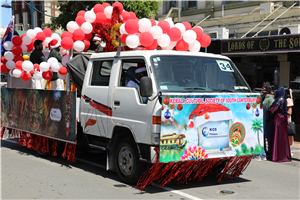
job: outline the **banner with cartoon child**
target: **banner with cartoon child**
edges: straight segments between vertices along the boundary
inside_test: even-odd
[[[160,162],[164,162],[192,160],[223,157],[245,155],[260,154],[264,152],[263,135],[263,108],[261,102],[260,95],[247,93],[229,94],[220,93],[218,94],[175,94],[171,93],[162,95],[163,101],[161,123],[160,152]]]

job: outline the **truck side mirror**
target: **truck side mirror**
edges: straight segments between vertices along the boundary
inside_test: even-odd
[[[278,89],[279,87],[280,77],[278,69],[275,69],[274,74],[274,85],[275,89]]]
[[[153,90],[152,85],[152,81],[150,77],[142,77],[140,81],[140,93],[142,97],[148,97],[152,96]]]

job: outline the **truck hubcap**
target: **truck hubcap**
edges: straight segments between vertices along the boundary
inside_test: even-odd
[[[128,147],[124,146],[126,147],[122,147],[119,153],[118,159],[119,163],[119,167],[123,174],[126,175],[130,175],[132,173],[133,169],[133,154]]]

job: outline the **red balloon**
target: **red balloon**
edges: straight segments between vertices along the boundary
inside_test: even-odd
[[[78,16],[83,16],[84,18],[84,16],[86,12],[87,11],[82,10],[78,12],[77,15]]]
[[[126,39],[128,35],[126,34],[122,34],[120,37],[122,43],[126,43]]]
[[[95,14],[99,12],[104,12],[104,8],[101,4],[97,4],[95,5],[93,10]]]
[[[205,34],[204,33],[200,42],[202,48],[203,47],[208,47],[211,43],[211,39],[209,35]]]
[[[35,72],[35,70],[31,70],[30,73],[32,76]]]
[[[61,36],[61,39],[64,39],[62,38],[68,37],[72,38],[73,36],[73,34],[72,33],[68,31],[64,31]]]
[[[18,36],[14,36],[12,39],[12,43],[16,46],[18,46],[22,45],[22,38]]]
[[[75,41],[80,40],[78,41],[83,41],[85,36],[85,35],[84,31],[80,29],[76,29],[73,33],[73,40]]]
[[[176,50],[179,51],[187,51],[189,48],[189,44],[187,43],[182,39],[181,39],[177,42],[176,46]]]
[[[191,24],[188,22],[183,22],[181,23],[185,26],[186,30],[188,30],[192,29]]]
[[[23,61],[17,61],[15,64],[15,68],[21,70],[22,72],[23,68],[22,70],[22,65]]]
[[[138,32],[139,26],[138,22],[136,20],[132,19],[128,20],[125,24],[125,29],[128,34],[133,34]]]
[[[24,60],[23,56],[19,55],[18,55],[14,57],[13,60],[15,63],[19,61],[24,61]]]
[[[195,27],[191,30],[195,31],[195,32],[197,36],[196,40],[198,40],[200,42],[202,38],[203,34],[203,32],[202,28],[198,27]]]
[[[148,50],[153,50],[157,48],[158,44],[156,39],[154,39],[152,44],[149,46],[145,48]]]
[[[43,31],[46,36],[47,37],[51,37],[52,33],[51,29],[49,28],[45,28]]]
[[[156,26],[156,23],[154,19],[149,19],[151,22],[151,26]]]
[[[75,22],[80,26],[85,22],[86,22],[85,18],[82,16],[78,16],[75,18]]]
[[[141,33],[141,35],[139,37],[141,45],[145,46],[145,47],[153,45],[152,44],[154,39],[153,38],[152,34],[148,32],[143,32],[145,33]]]
[[[33,64],[34,69],[40,70],[39,69],[39,64],[35,63],[37,64]]]
[[[50,71],[45,71],[42,73],[42,77],[46,80],[51,80],[51,79],[53,76],[53,72],[49,70]]]
[[[129,13],[130,17],[130,19],[135,19],[136,18],[136,14],[134,12],[130,11]]]
[[[160,21],[158,24],[158,26],[160,26],[165,34],[169,32],[170,28],[170,24],[166,21]]]
[[[59,74],[64,75],[66,75],[68,72],[66,67],[63,67],[59,68],[59,72],[58,70]]]
[[[176,27],[172,27],[169,31],[169,35],[168,33],[169,36],[171,41],[178,41],[181,37],[181,33],[180,29]]]
[[[124,11],[122,10],[124,9],[122,3],[118,2],[116,2],[111,6],[114,7],[119,7],[120,11]]]
[[[105,3],[102,4],[102,5],[104,9],[108,6],[112,6],[110,4],[105,2]]]
[[[61,45],[64,49],[68,50],[72,48],[73,46],[73,39],[69,37],[64,37],[61,41]]]
[[[111,23],[111,19],[109,19],[107,18],[105,22],[107,23]]]
[[[1,58],[1,63],[5,64],[7,61],[3,55]]]
[[[27,35],[25,34],[23,34],[20,36],[22,38]]]
[[[88,33],[90,34],[85,34],[85,40],[89,40],[93,37],[93,33]]]
[[[95,22],[102,23],[106,22],[107,19],[105,14],[102,12],[98,12],[96,15],[96,17]]]
[[[87,50],[90,46],[90,41],[89,40],[85,40],[83,41],[85,46],[84,50]]]
[[[130,15],[129,12],[125,11],[123,11],[121,15],[122,15],[123,21],[125,22],[130,19]]]
[[[21,79],[24,81],[29,81],[31,77],[32,76],[28,73],[24,71],[22,71],[21,75]]]
[[[19,46],[14,46],[12,49],[12,53],[15,55],[19,55],[22,54],[22,48]]]
[[[6,66],[6,65],[2,63],[1,66],[0,70],[2,74],[3,73],[8,73],[10,71]]]
[[[26,45],[27,47],[27,52],[31,52],[33,50],[33,46],[30,44],[31,45]]]
[[[45,40],[46,36],[44,32],[38,32],[36,35],[36,39],[43,41]]]

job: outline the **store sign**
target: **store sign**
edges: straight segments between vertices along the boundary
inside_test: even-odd
[[[269,37],[265,37],[246,39],[222,40],[221,44],[221,52],[222,54],[235,53],[243,53],[264,52],[285,51],[299,51],[300,49],[300,35],[286,35],[284,36]]]

